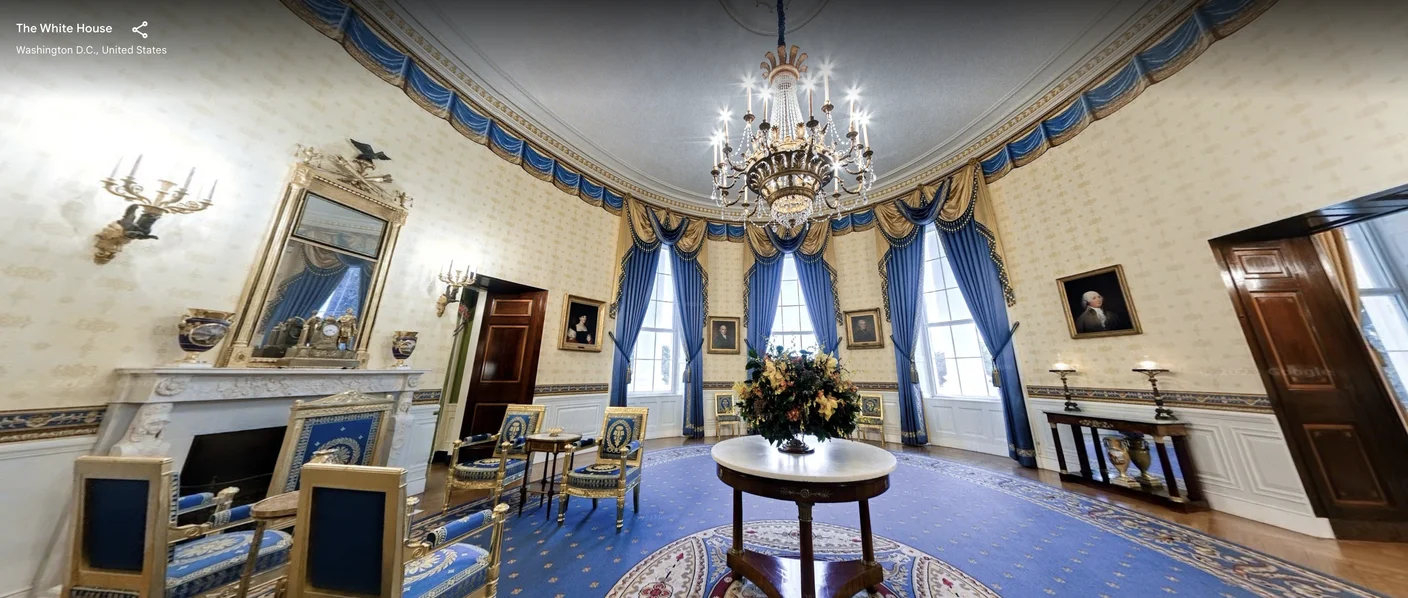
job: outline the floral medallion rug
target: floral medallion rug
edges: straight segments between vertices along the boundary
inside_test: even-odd
[[[879,596],[903,598],[967,598],[1057,596],[1087,597],[1184,596],[1227,598],[1256,597],[1372,597],[1381,595],[1331,577],[1163,520],[1035,482],[927,456],[895,453],[899,463],[888,491],[870,502],[878,557],[886,572]],[[731,489],[717,479],[707,445],[647,450],[639,514],[631,511],[628,499],[624,531],[614,532],[615,500],[571,499],[564,526],[556,524],[557,502],[550,515],[531,497],[522,518],[512,513],[505,534],[499,595],[552,598],[762,598],[759,588],[733,575],[724,564],[732,533]],[[795,504],[744,495],[745,545],[763,553],[793,557],[799,552]],[[856,504],[823,504],[814,509],[815,553],[818,560],[850,560],[860,553]],[[416,523],[417,530],[438,524],[438,517]],[[451,517],[483,505],[466,505],[452,510]]]

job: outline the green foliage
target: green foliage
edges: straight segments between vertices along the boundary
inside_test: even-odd
[[[854,431],[859,413],[858,389],[835,358],[824,353],[813,353],[808,351],[788,352],[782,347],[773,347],[761,356],[750,347],[747,364],[748,380],[736,384],[733,389],[738,398],[739,413],[750,428],[775,445],[804,434],[823,440],[848,436]]]

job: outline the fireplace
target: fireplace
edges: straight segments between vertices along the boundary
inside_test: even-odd
[[[287,426],[271,427],[196,435],[192,440],[191,446],[181,470],[180,495],[187,495],[202,492],[216,493],[227,487],[236,486],[239,490],[232,503],[236,506],[256,502],[265,497],[274,470]]]

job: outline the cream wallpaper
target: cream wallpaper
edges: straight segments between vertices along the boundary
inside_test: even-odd
[[[880,308],[883,321],[883,296],[878,264],[881,256],[878,252],[875,235],[879,234],[877,228],[866,231],[854,232],[833,238],[835,261],[834,267],[838,274],[837,289],[841,311],[847,311]],[[895,362],[892,343],[889,339],[890,327],[889,322],[882,322],[885,345],[884,349],[871,349],[851,350],[846,348],[845,331],[841,330],[840,356],[845,366],[851,371],[854,381],[896,383]]]
[[[0,106],[0,177],[7,182],[0,194],[8,216],[0,221],[0,343],[8,348],[0,374],[0,410],[102,404],[113,395],[114,368],[159,366],[179,358],[174,326],[187,307],[233,310],[273,215],[296,142],[348,152],[347,137],[370,142],[394,159],[380,167],[416,200],[396,249],[378,321],[374,323],[371,368],[387,367],[392,330],[418,330],[422,341],[410,364],[435,371],[423,385],[437,388],[444,375],[454,318],[435,318],[436,272],[450,261],[475,264],[482,273],[550,290],[538,383],[609,382],[610,353],[565,352],[555,349],[564,293],[610,300],[616,217],[564,194],[468,140],[372,74],[274,0],[253,3],[206,4],[198,11],[144,9],[144,15],[113,14],[127,9],[113,2],[92,9],[113,22],[146,19],[163,23],[160,39],[172,52],[160,57],[24,57],[4,62]],[[126,204],[97,186],[118,159],[144,154],[140,179],[179,178],[194,165],[199,179],[220,178],[214,207],[197,214],[164,217],[154,228],[160,240],[132,242],[110,265],[92,263],[92,235],[120,215]]]
[[[743,278],[746,247],[743,243],[717,242],[710,241],[708,246],[709,302],[709,316],[742,318],[744,298]],[[743,378],[746,361],[746,346],[737,355],[704,353],[704,380],[710,382],[735,382]],[[705,335],[705,342],[709,342],[709,334]]]
[[[1148,381],[1128,370],[1145,355],[1169,366],[1166,388],[1222,392],[1265,393],[1207,240],[1408,182],[1408,42],[1398,25],[1408,18],[1408,4],[1377,3],[1371,12],[1310,0],[1283,0],[1243,30],[1215,45],[1176,76],[1149,88],[1133,102],[1027,166],[1015,170],[991,186],[1018,301],[1010,316],[1021,324],[1016,343],[1026,384],[1056,384],[1046,371],[1058,354],[1081,369],[1072,386],[1144,389]],[[1087,340],[1070,339],[1055,279],[1112,264],[1123,264],[1144,334]]]

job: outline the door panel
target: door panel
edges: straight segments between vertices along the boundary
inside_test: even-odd
[[[1350,311],[1337,294],[1309,238],[1297,237],[1272,241],[1240,242],[1218,240],[1213,243],[1238,315],[1316,515],[1329,517],[1340,537],[1408,540],[1408,497],[1408,439],[1392,400]]]
[[[532,403],[542,332],[546,291],[535,290],[524,292],[498,292],[490,291],[480,333],[464,408],[466,413],[460,431],[460,438],[473,434],[497,432],[507,405]],[[462,461],[485,456],[466,449],[460,456]]]

